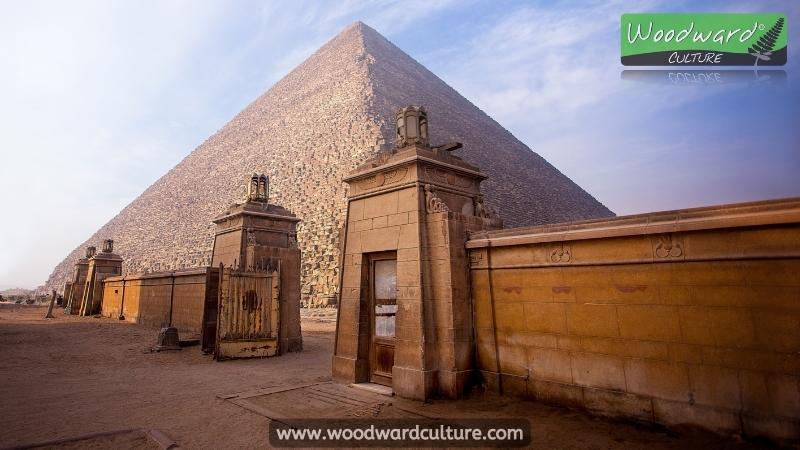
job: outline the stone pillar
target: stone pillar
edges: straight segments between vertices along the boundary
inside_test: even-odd
[[[391,384],[395,393],[403,397],[424,400],[436,395],[457,399],[464,391],[473,372],[472,312],[469,291],[469,266],[464,244],[470,231],[501,228],[502,224],[483,203],[479,185],[486,178],[477,168],[447,152],[461,147],[459,143],[432,148],[427,145],[427,119],[422,108],[408,107],[398,112],[398,139],[408,144],[390,153],[381,153],[348,175],[344,180],[349,186],[347,219],[343,253],[341,296],[333,361],[333,377],[340,382],[357,383],[370,381],[371,372],[370,349],[372,336],[370,269],[367,265],[371,255],[395,251],[397,262],[397,311],[395,319],[395,342]],[[405,136],[407,130],[415,131],[415,136]],[[425,121],[409,125],[408,120]]]
[[[279,353],[302,351],[302,339],[300,325],[300,269],[301,255],[296,238],[296,227],[300,219],[283,207],[268,203],[269,181],[265,175],[254,174],[248,180],[248,188],[245,203],[232,205],[227,211],[213,220],[216,225],[212,262],[212,267],[217,267],[221,264],[238,267],[245,270],[258,268],[280,260],[281,276],[280,324],[279,337]]]
[[[65,313],[75,315],[79,314],[87,277],[89,264],[89,259],[96,254],[96,248],[92,246],[87,247],[85,257],[80,259],[76,262],[74,274],[68,289],[65,285],[64,301],[65,305]]]
[[[87,272],[79,314],[83,316],[89,316],[100,313],[102,307],[103,285],[103,280],[108,277],[113,276],[117,276],[122,274],[122,258],[113,252],[113,240],[108,239],[104,241],[103,251],[89,258]]]

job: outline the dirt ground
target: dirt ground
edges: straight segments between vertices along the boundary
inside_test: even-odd
[[[304,351],[269,359],[216,362],[201,353],[199,347],[188,347],[179,352],[151,353],[146,350],[155,344],[158,330],[115,320],[66,316],[58,309],[55,319],[45,320],[46,307],[0,304],[0,448],[9,447],[122,429],[156,428],[184,448],[267,448],[267,418],[218,397],[226,394],[329,380],[335,323],[323,314],[303,313]],[[533,444],[535,448],[600,449],[754,448],[754,444],[725,439],[707,433],[686,430],[678,434],[591,417],[585,413],[489,395],[476,395],[468,399],[454,402],[438,401],[419,406],[445,417],[528,417],[533,425]],[[108,447],[120,448],[122,440]]]

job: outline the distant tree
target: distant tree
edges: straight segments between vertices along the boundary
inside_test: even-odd
[[[757,66],[760,60],[769,61],[776,42],[782,30],[784,23],[784,18],[780,17],[776,22],[765,34],[760,37],[758,41],[749,48],[748,51],[751,55],[755,56],[755,61],[754,66]]]

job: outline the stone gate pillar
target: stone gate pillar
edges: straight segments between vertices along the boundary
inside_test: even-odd
[[[89,265],[89,259],[95,255],[96,249],[93,245],[86,248],[85,258],[81,258],[76,262],[73,277],[70,283],[69,290],[65,289],[64,297],[65,301],[65,314],[75,315],[79,314],[87,277]]]
[[[283,207],[269,203],[269,181],[265,174],[253,174],[248,180],[247,192],[244,202],[232,205],[222,214],[213,220],[216,226],[211,267],[218,267],[221,263],[227,266],[236,266],[244,270],[260,268],[279,259],[281,266],[280,338],[279,347],[280,353],[302,350],[302,339],[300,325],[300,276],[301,254],[296,238],[296,227],[300,219]]]
[[[468,260],[464,246],[468,232],[502,227],[500,220],[484,205],[479,186],[486,177],[475,167],[448,153],[461,145],[428,146],[428,118],[423,108],[410,107],[401,109],[397,116],[397,148],[390,152],[380,153],[343,179],[349,186],[346,230],[344,239],[340,304],[333,361],[333,376],[336,381],[352,383],[372,382],[390,386],[398,396],[423,400],[435,395],[456,398],[464,392],[473,372],[472,310],[470,305]],[[395,280],[388,274],[396,263]]]
[[[122,258],[113,252],[113,240],[108,239],[104,241],[102,251],[89,258],[85,286],[83,290],[83,297],[80,307],[80,315],[84,316],[88,316],[100,313],[102,307],[103,285],[103,280],[108,277],[122,275]]]

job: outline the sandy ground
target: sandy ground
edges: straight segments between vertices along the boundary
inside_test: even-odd
[[[329,380],[334,324],[326,314],[303,313],[304,351],[269,359],[216,362],[201,353],[199,347],[189,347],[179,352],[151,353],[145,351],[155,344],[158,330],[114,320],[66,316],[58,309],[55,319],[45,320],[46,307],[0,304],[0,448],[107,431],[134,428],[157,428],[185,448],[266,448],[268,419],[217,397],[218,394],[228,394],[283,385],[294,385]],[[492,396],[476,396],[457,402],[436,401],[423,407],[445,417],[529,417],[533,423],[533,446],[540,448],[646,448],[653,449],[702,448],[749,448],[753,445],[694,431],[678,434],[595,418],[581,412]]]

